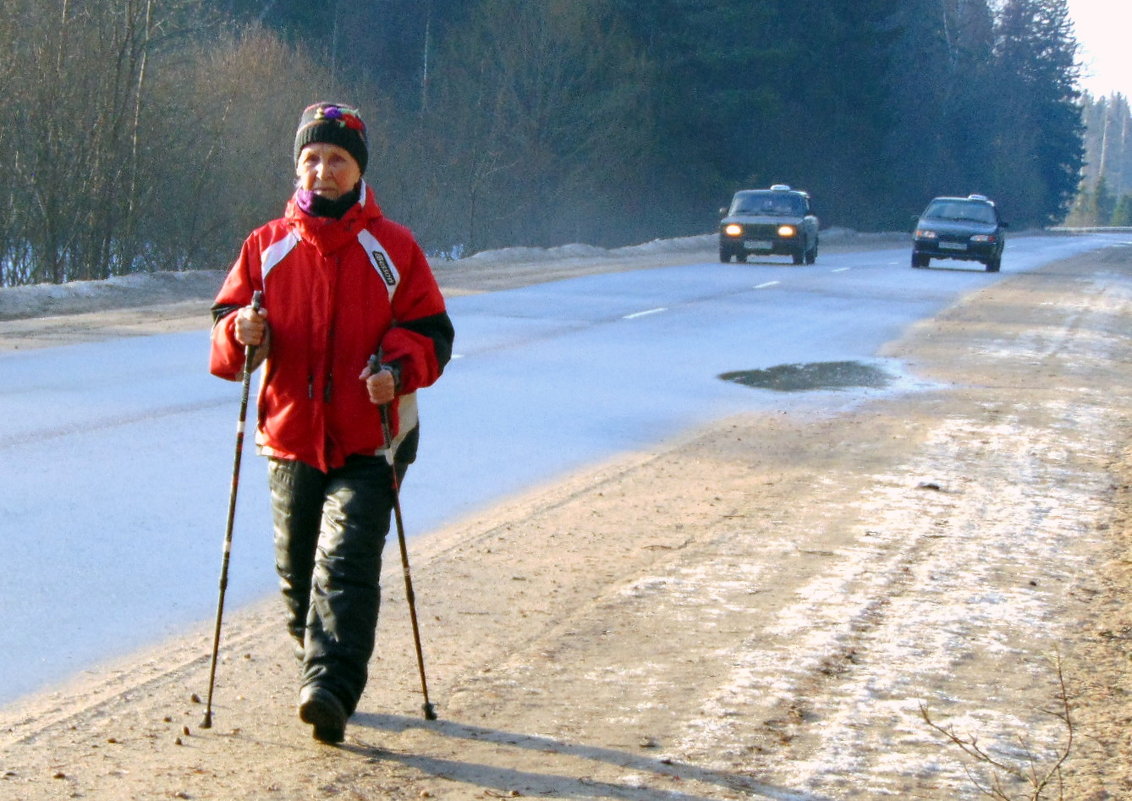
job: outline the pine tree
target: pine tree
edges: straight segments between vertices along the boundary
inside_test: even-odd
[[[1123,194],[1117,202],[1111,216],[1110,225],[1125,227],[1132,226],[1132,195]]]
[[[1062,219],[1076,192],[1083,159],[1083,124],[1080,113],[1076,56],[1078,46],[1073,36],[1066,0],[1007,0],[998,28],[996,67],[999,82],[996,95],[1003,99],[995,120],[997,143],[994,180],[999,192],[1010,199],[1013,217],[1037,223],[1045,223]]]

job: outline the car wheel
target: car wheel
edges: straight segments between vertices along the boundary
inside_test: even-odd
[[[1001,264],[1001,256],[996,256],[986,262],[986,272],[999,272]]]
[[[794,265],[802,265],[805,261],[806,253],[804,249],[796,251],[792,254],[792,260]]]
[[[736,262],[741,263],[746,263],[748,255],[746,251],[740,250],[735,255]]]
[[[914,268],[925,268],[929,266],[930,262],[930,257],[919,253],[913,252],[911,259],[911,266]]]
[[[730,251],[724,248],[720,248],[719,253],[719,258],[722,263],[729,263],[731,259],[731,255]]]
[[[816,261],[818,250],[818,243],[816,239],[814,240],[813,247],[806,253],[805,262],[808,266],[814,264]]]

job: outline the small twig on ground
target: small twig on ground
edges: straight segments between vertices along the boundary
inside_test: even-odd
[[[1055,666],[1058,683],[1058,709],[1046,713],[1062,720],[1066,730],[1066,741],[1052,765],[1044,769],[1023,738],[1019,737],[1019,742],[1025,754],[1024,764],[1012,764],[994,757],[979,745],[976,735],[959,735],[952,726],[942,726],[933,721],[925,704],[920,704],[921,716],[927,725],[958,747],[976,763],[992,768],[989,782],[983,783],[969,765],[964,767],[967,776],[981,794],[1000,801],[1014,801],[1003,781],[1004,775],[1029,783],[1028,801],[1044,801],[1047,792],[1056,788],[1058,801],[1064,801],[1064,780],[1062,769],[1072,750],[1074,733],[1071,711],[1060,654],[1055,656]]]

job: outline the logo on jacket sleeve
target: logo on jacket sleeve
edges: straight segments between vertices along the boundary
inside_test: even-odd
[[[357,234],[359,242],[368,256],[372,266],[386,285],[390,299],[394,294],[400,281],[400,273],[394,261],[380,241],[372,233],[364,229]]]
[[[371,257],[378,271],[388,286],[395,286],[397,282],[397,278],[384,254],[380,251],[375,250],[371,252]]]

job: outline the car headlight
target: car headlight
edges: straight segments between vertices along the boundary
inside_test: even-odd
[[[778,236],[785,238],[787,238],[795,236],[797,231],[794,225],[781,225],[777,230]]]
[[[971,237],[971,242],[984,243],[992,243],[996,241],[994,234],[978,234]]]
[[[938,235],[935,231],[928,229],[917,229],[914,234],[916,238],[923,239],[938,239]]]
[[[741,225],[733,223],[724,226],[723,231],[725,235],[736,237],[742,235],[743,229]]]

